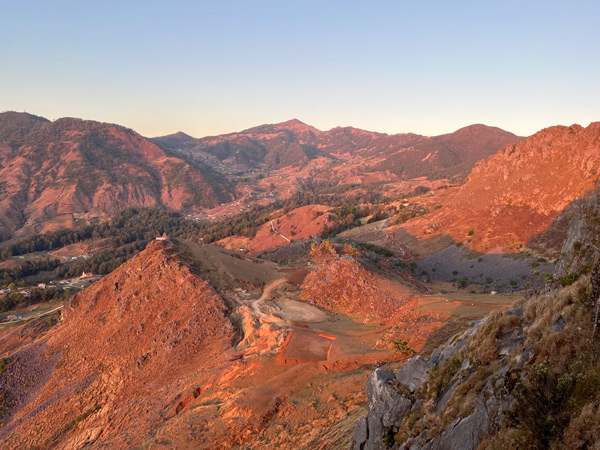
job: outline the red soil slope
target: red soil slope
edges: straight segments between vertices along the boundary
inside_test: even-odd
[[[329,227],[335,224],[337,216],[328,212],[331,208],[321,205],[309,205],[298,208],[278,217],[274,215],[272,221],[267,222],[260,227],[253,239],[246,238],[239,236],[234,236],[221,240],[220,243],[227,248],[238,251],[243,248],[253,253],[258,253],[270,249],[276,249],[287,245],[294,240],[310,238],[320,234],[327,225]]]
[[[273,226],[280,235],[272,231],[271,221],[261,226],[254,239],[251,248],[253,252],[259,252],[268,249],[274,249],[288,244],[287,240],[281,236],[282,235],[291,240],[309,238],[321,233],[325,226],[330,226],[335,223],[336,216],[327,212],[330,208],[320,205],[308,205],[294,210],[273,220]]]
[[[200,382],[209,370],[220,362],[234,335],[233,328],[226,316],[227,307],[207,282],[198,278],[164,243],[152,242],[145,251],[75,298],[71,305],[64,310],[64,323],[45,341],[40,341],[38,352],[32,356],[17,355],[17,363],[26,367],[34,363],[46,368],[39,374],[52,374],[47,383],[32,373],[31,389],[38,392],[23,392],[21,396],[13,389],[7,405],[19,406],[3,418],[7,425],[0,432],[5,448],[57,447],[78,448],[86,444],[116,448],[124,448],[143,444],[152,428],[162,422],[171,404],[175,410],[179,398],[186,389],[202,391],[202,384],[190,385],[190,374],[195,374],[194,383]],[[40,357],[44,348],[47,359]]]

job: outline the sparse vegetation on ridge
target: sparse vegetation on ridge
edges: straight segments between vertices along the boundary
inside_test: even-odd
[[[396,441],[400,443],[428,428],[430,438],[442,433],[454,419],[469,417],[478,398],[485,393],[484,385],[491,383],[497,404],[509,404],[503,419],[490,423],[490,429],[481,442],[479,448],[493,450],[510,448],[521,449],[581,449],[590,448],[597,443],[600,436],[600,385],[600,336],[593,336],[595,307],[599,289],[592,284],[588,275],[571,285],[548,295],[536,297],[521,302],[522,312],[504,310],[492,313],[487,320],[475,333],[466,346],[455,355],[429,371],[428,380],[415,393],[415,397],[425,402],[422,407],[405,416],[403,423],[396,435]],[[500,350],[513,336],[522,336],[523,341],[515,355],[509,359]],[[449,389],[453,389],[443,408],[436,413],[435,405]],[[517,355],[530,351],[532,358],[524,364],[516,362],[522,357]]]

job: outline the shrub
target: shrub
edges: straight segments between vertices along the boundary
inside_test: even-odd
[[[457,285],[458,288],[462,289],[466,288],[469,284],[470,281],[468,277],[462,277],[462,278],[458,280]]]

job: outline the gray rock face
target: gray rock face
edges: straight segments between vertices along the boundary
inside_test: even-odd
[[[515,360],[515,364],[517,368],[521,368],[528,362],[532,359],[535,353],[533,349],[534,348],[530,346],[517,356]]]
[[[568,226],[561,250],[562,257],[558,261],[554,275],[558,278],[568,275],[571,272],[579,273],[583,266],[593,262],[596,251],[587,251],[589,244],[595,242],[600,230],[598,223],[589,219],[600,213],[600,182],[599,182],[594,193],[587,199],[581,199],[573,201],[560,216],[567,214],[571,216],[568,222]]]
[[[453,356],[467,344],[468,340],[475,332],[487,319],[486,318],[476,321],[469,322],[469,328],[457,338],[450,339],[444,346],[435,350],[432,354],[430,359],[431,365],[440,365],[445,360]]]
[[[351,446],[351,450],[354,449],[359,450],[363,449],[366,442],[368,438],[368,431],[367,418],[363,417],[358,420],[354,432],[354,439],[353,437],[354,446]]]
[[[448,341],[445,346],[435,351],[429,361],[417,356],[409,359],[406,363],[395,375],[391,372],[378,369],[370,376],[367,385],[367,393],[369,400],[369,409],[367,418],[359,419],[355,429],[352,450],[386,450],[383,440],[385,432],[397,430],[407,412],[412,409],[417,410],[424,404],[424,400],[415,401],[411,394],[415,392],[421,384],[427,380],[430,369],[457,354],[459,350],[466,346],[468,341],[478,328],[484,323],[484,320],[471,322],[468,330]],[[473,406],[473,412],[465,418],[457,418],[438,436],[430,436],[430,430],[425,430],[417,436],[412,437],[402,444],[396,444],[391,448],[418,450],[473,450],[478,447],[482,437],[494,423],[499,424],[504,411],[513,400],[509,397],[495,397],[507,373],[512,355],[521,352],[515,361],[516,366],[524,364],[533,357],[533,348],[520,351],[526,338],[524,327],[519,326],[501,333],[498,351],[504,364],[485,380]],[[469,359],[465,358],[461,363],[460,369],[446,385],[438,397],[434,408],[437,414],[443,413],[448,401],[459,386],[471,377],[476,370]],[[524,308],[514,308],[508,313],[521,317],[524,313]],[[400,384],[409,391],[398,389],[393,384]]]
[[[426,360],[419,355],[408,359],[405,365],[397,371],[396,378],[400,383],[408,388],[411,393],[414,393],[417,388],[424,382],[427,380],[428,373],[433,365],[432,363]]]
[[[562,316],[563,315],[559,315],[554,322],[552,326],[552,331],[559,332],[563,330],[566,327],[567,323]]]
[[[392,427],[399,427],[405,415],[412,406],[412,401],[396,391],[392,385],[395,380],[395,375],[391,372],[380,369],[376,369],[371,375],[367,383],[367,395],[369,399],[369,409],[367,418],[360,419],[355,429],[353,446],[353,450],[382,450],[387,448],[383,442],[383,438],[388,429]]]
[[[523,327],[518,327],[503,333],[500,339],[501,343],[499,350],[499,355],[504,356],[509,356],[515,353],[518,348],[525,342],[525,338],[524,331]]]
[[[492,397],[485,401],[481,395],[474,404],[474,413],[463,419],[457,418],[447,427],[441,435],[435,437],[423,445],[419,444],[419,439],[415,439],[413,444],[410,450],[475,450],[478,446],[483,435],[489,427],[490,423],[490,416],[496,406],[496,399]]]

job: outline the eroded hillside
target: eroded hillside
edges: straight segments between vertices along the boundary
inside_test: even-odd
[[[197,370],[204,385],[208,371],[219,365],[236,332],[227,317],[228,308],[210,285],[196,276],[168,247],[156,241],[139,257],[132,260],[76,298],[63,312],[63,322],[55,333],[13,356],[11,360],[12,366],[2,377],[3,388],[7,389],[3,422],[7,424],[1,431],[5,445],[15,448],[38,446],[52,446],[79,447],[86,442],[102,442],[115,446],[129,446],[142,443],[144,437],[134,430],[151,428],[162,421],[165,414],[175,414],[177,399],[190,382],[189,375]],[[31,363],[38,364],[41,369],[32,370]],[[71,433],[73,427],[80,432]]]
[[[544,251],[558,253],[571,216],[556,225],[552,231],[559,236],[542,236],[571,202],[594,190],[599,176],[598,169],[600,161],[600,123],[592,123],[586,129],[578,125],[547,128],[519,143],[509,145],[495,155],[481,162],[475,167],[458,193],[442,208],[417,220],[407,223],[405,227],[413,235],[426,237],[446,232],[456,241],[482,252],[515,252],[530,244],[539,247]],[[544,245],[544,241],[554,242],[551,246]]]

